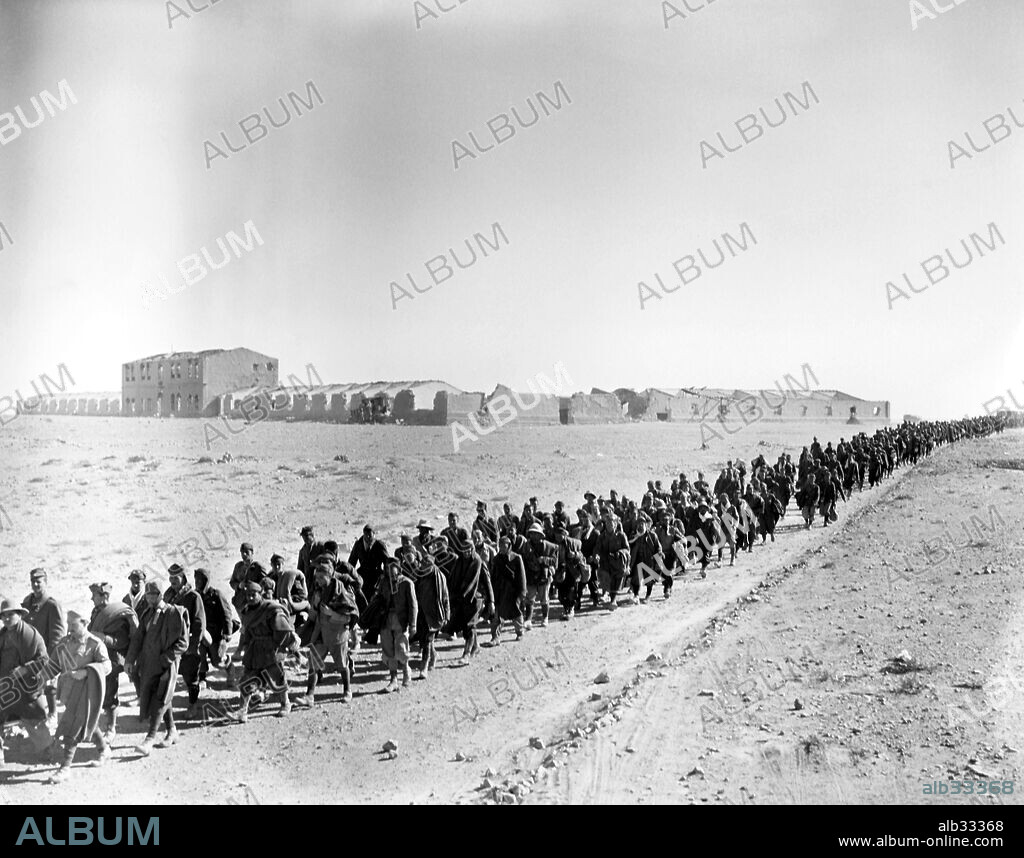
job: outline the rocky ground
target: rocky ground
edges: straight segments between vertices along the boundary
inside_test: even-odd
[[[130,750],[139,737],[134,717],[127,717],[108,768],[86,768],[95,751],[83,746],[73,780],[57,788],[44,785],[52,769],[21,748],[0,777],[0,800],[21,804],[70,801],[224,803],[397,801],[580,802],[929,802],[923,783],[971,776],[1015,780],[1024,700],[1020,685],[1021,650],[1012,633],[1020,622],[1020,497],[1024,432],[950,448],[841,508],[838,527],[804,532],[791,508],[776,541],[702,579],[680,577],[673,598],[613,612],[598,610],[530,632],[522,642],[485,650],[469,668],[454,667],[461,643],[442,642],[438,671],[399,695],[378,695],[385,678],[374,649],[359,653],[354,702],[343,706],[336,684],[321,689],[321,704],[280,721],[264,706],[245,727],[226,724],[217,707],[234,699],[216,674],[205,696],[212,706],[206,723],[184,724],[179,745],[141,760]],[[638,497],[646,480],[704,469],[710,477],[729,458],[797,452],[813,435],[836,442],[850,427],[760,423],[700,452],[697,427],[670,425],[523,428],[511,425],[453,454],[450,432],[441,429],[262,424],[206,450],[201,422],[22,417],[0,433],[0,592],[23,597],[33,565],[52,569],[54,593],[72,608],[88,609],[88,582],[111,579],[119,593],[131,566],[205,565],[225,583],[241,540],[255,542],[258,557],[297,554],[299,525],[316,524],[319,537],[350,543],[368,519],[391,544],[421,516],[441,524],[449,508],[470,519],[475,498],[520,506],[534,493],[546,508],[560,497],[573,506],[587,489],[606,494],[611,486]],[[939,550],[944,529],[958,541]]]

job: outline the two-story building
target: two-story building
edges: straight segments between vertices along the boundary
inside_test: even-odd
[[[246,348],[234,348],[152,355],[122,365],[122,415],[127,416],[185,417],[216,416],[220,396],[231,391],[248,388],[273,388],[278,386],[279,361],[275,358]]]

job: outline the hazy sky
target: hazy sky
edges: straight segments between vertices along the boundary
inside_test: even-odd
[[[413,2],[225,0],[169,21],[162,0],[0,0],[0,114],[21,107],[32,122],[31,97],[66,80],[78,102],[15,137],[0,116],[0,222],[15,242],[0,249],[0,397],[65,363],[81,390],[120,389],[120,363],[155,352],[245,345],[278,357],[285,375],[313,363],[326,382],[439,377],[469,390],[518,385],[562,362],[579,389],[687,385],[766,387],[810,363],[822,386],[893,403],[893,415],[961,416],[1011,386],[1024,402],[1024,299],[1018,286],[1024,247],[1021,194],[1024,135],[1006,111],[1024,120],[1021,2],[969,0],[913,28],[907,0],[720,0],[665,25],[658,0],[471,0],[419,23]],[[252,220],[264,243],[176,294],[144,306],[142,285],[161,274],[180,287],[178,261],[205,248],[219,261],[216,239]],[[203,140],[241,142],[238,122],[294,91],[305,97],[310,79],[325,102],[207,170]],[[499,222],[509,244],[426,292],[392,306],[390,281],[429,283],[425,262],[453,247],[466,259],[464,240]],[[671,262],[701,249],[715,262],[712,240],[746,222],[758,244],[641,310],[636,283],[677,285]],[[703,169],[700,142],[739,144],[734,122],[790,91],[797,96],[809,81],[820,102]],[[494,144],[485,123],[514,105],[527,122],[538,90],[553,98],[556,80],[572,100],[492,150],[453,165],[452,142]],[[1006,244],[917,295],[908,291],[901,274],[923,286],[922,261],[948,247],[962,260],[960,240],[996,222]],[[993,147],[981,122],[1001,112],[1013,133]],[[949,164],[948,140],[968,148],[965,130],[983,151]],[[891,279],[911,295],[889,309],[885,283]]]

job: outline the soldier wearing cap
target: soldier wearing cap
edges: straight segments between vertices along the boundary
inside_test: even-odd
[[[361,579],[348,563],[343,563],[337,572],[330,556],[324,555],[318,559],[314,575],[314,588],[310,599],[313,618],[306,692],[294,701],[299,706],[314,706],[314,693],[320,676],[326,665],[326,657],[329,653],[342,680],[343,688],[342,702],[350,702],[352,698],[350,686],[352,662],[349,652],[349,627],[352,617],[358,615],[355,591],[361,588]]]
[[[267,690],[280,696],[280,706],[276,716],[285,717],[291,710],[287,682],[281,665],[285,652],[298,652],[298,638],[283,606],[273,599],[265,599],[262,584],[252,581],[244,584],[245,606],[241,616],[242,627],[239,646],[243,668],[243,676],[240,684],[241,704],[237,711],[228,713],[230,718],[240,723],[246,723],[251,699],[257,691]]]
[[[144,570],[134,569],[129,573],[130,589],[128,593],[122,598],[122,602],[132,608],[139,617],[146,607],[146,602],[144,596],[144,587],[147,576]]]
[[[384,572],[385,566],[391,558],[389,550],[383,541],[375,538],[374,530],[370,524],[365,524],[362,535],[353,547],[348,558],[348,564],[356,569],[362,581],[362,594],[368,603],[377,588],[377,584]],[[375,627],[365,630],[364,642],[369,645],[376,645],[378,637],[378,631]]]
[[[510,535],[519,532],[519,517],[513,513],[511,505],[507,502],[503,504],[503,513],[498,519],[497,524],[500,534],[506,534]]]
[[[414,567],[421,556],[421,552],[413,545],[412,538],[406,533],[400,534],[400,545],[395,552],[395,558],[403,562],[412,562]]]
[[[490,579],[481,559],[475,551],[465,528],[457,527],[451,535],[455,557],[448,579],[451,615],[445,630],[452,635],[461,634],[465,642],[464,651],[458,663],[464,665],[479,652],[476,630],[476,625],[482,608],[486,607],[488,614],[493,608],[493,595],[490,588]]]
[[[411,547],[409,552],[401,557],[402,566],[414,580],[417,609],[417,635],[421,648],[421,660],[418,679],[427,679],[436,662],[435,639],[438,632],[450,621],[450,601],[447,579],[430,554],[421,555]]]
[[[383,692],[388,693],[398,691],[398,669],[402,670],[402,688],[410,685],[409,642],[417,627],[418,606],[415,587],[408,568],[392,558],[387,564],[384,575],[379,579],[377,591],[383,603],[379,627],[383,661],[389,672],[389,681]]]
[[[552,515],[552,522],[555,529],[562,524],[567,534],[572,523],[569,515],[565,511],[563,502],[560,500],[555,503]]]
[[[522,638],[524,630],[522,602],[527,592],[526,572],[521,555],[512,551],[512,541],[509,535],[502,535],[499,539],[499,549],[492,565],[491,575],[494,598],[494,610],[491,622],[491,642],[493,646],[501,645],[500,634],[502,621],[507,620],[512,621],[517,641]]]
[[[106,723],[102,726],[104,740],[109,744],[116,734],[117,711],[119,706],[119,682],[132,636],[138,626],[138,615],[132,607],[121,602],[111,603],[112,586],[105,581],[89,585],[94,606],[89,624],[88,631],[105,644],[111,670],[106,677],[102,709],[106,716]]]
[[[523,548],[522,555],[526,572],[527,590],[523,605],[524,620],[524,628],[529,631],[532,627],[532,618],[535,601],[540,603],[541,610],[541,620],[540,625],[545,628],[548,624],[549,607],[549,590],[556,570],[558,557],[558,547],[544,538],[545,532],[543,527],[535,522],[527,530],[527,541]]]
[[[589,570],[582,552],[582,541],[570,536],[566,524],[560,521],[555,524],[552,542],[558,546],[558,562],[554,579],[557,586],[557,594],[563,609],[562,619],[567,622],[573,618],[579,597],[579,587]]]
[[[126,671],[136,684],[139,692],[140,717],[148,726],[147,734],[136,750],[143,756],[148,756],[154,746],[161,748],[172,746],[178,737],[171,707],[180,658],[189,646],[188,628],[184,610],[163,601],[160,585],[155,581],[149,581],[144,589],[147,607],[133,636],[126,658]],[[166,730],[165,738],[158,743],[156,736],[162,722]]]
[[[580,611],[583,592],[585,588],[589,589],[592,606],[596,608],[600,604],[601,596],[598,584],[597,568],[597,548],[600,532],[594,525],[594,521],[587,512],[586,508],[577,509],[578,524],[571,528],[570,535],[581,542],[581,551],[591,569],[589,577],[584,574],[585,581],[581,581],[577,591],[576,612]]]
[[[275,553],[270,556],[270,569],[268,576],[273,582],[275,587],[283,570],[284,559],[280,554]]]
[[[31,625],[24,621],[28,611],[6,597],[0,597],[0,680],[0,766],[4,765],[3,724],[10,720],[19,720],[42,726],[47,718],[46,710],[40,698],[42,690],[39,674],[46,660],[47,652],[43,636]]]
[[[673,581],[665,567],[663,549],[657,535],[651,529],[653,522],[650,516],[645,512],[641,512],[638,517],[638,527],[637,534],[631,542],[630,549],[631,557],[630,561],[631,573],[630,584],[633,604],[649,601],[656,580],[661,580],[665,599],[670,598]],[[639,597],[641,578],[647,587],[645,597]]]
[[[630,553],[628,539],[623,531],[620,520],[609,510],[602,521],[603,528],[598,538],[596,548],[599,559],[599,576],[608,601],[608,607],[613,610],[617,608],[617,596],[623,579],[629,569]]]
[[[498,530],[498,526],[495,520],[487,514],[487,504],[482,500],[478,500],[476,505],[477,515],[473,523],[471,530],[472,534],[481,533],[484,539],[490,546],[497,546]]]
[[[221,590],[210,585],[210,572],[202,567],[194,569],[194,582],[195,590],[202,599],[209,641],[201,644],[200,657],[199,682],[205,681],[210,666],[225,669],[230,687],[235,687],[232,661],[228,654],[228,646],[231,638],[240,629],[240,622],[230,602]]]
[[[441,535],[448,541],[449,546],[454,552],[456,549],[456,543],[458,539],[457,533],[459,528],[459,516],[454,512],[449,512],[447,516],[448,526],[441,531]]]
[[[303,540],[303,545],[299,552],[296,568],[303,574],[306,580],[307,592],[311,593],[313,589],[313,581],[315,562],[323,550],[323,546],[315,540],[314,527],[306,525],[300,529],[299,534]]]
[[[189,583],[186,570],[178,564],[173,564],[168,570],[170,585],[163,597],[167,604],[180,607],[184,612],[187,619],[188,633],[188,645],[180,660],[179,672],[186,686],[189,704],[185,717],[189,719],[199,718],[202,714],[198,702],[200,691],[200,672],[203,660],[201,652],[201,648],[213,640],[206,627],[206,614],[203,598]]]
[[[30,583],[33,591],[22,601],[22,606],[27,612],[27,621],[40,632],[43,637],[48,652],[53,651],[57,644],[66,634],[65,611],[58,601],[47,593],[48,580],[46,570],[42,568],[37,568],[30,571]],[[55,724],[57,696],[55,680],[51,680],[46,683],[44,691],[47,704],[47,724]]]
[[[244,584],[251,580],[261,583],[266,574],[262,565],[254,561],[254,549],[252,544],[244,541],[239,548],[241,559],[235,563],[229,583],[233,592],[232,603],[240,615],[245,603],[245,597]],[[256,576],[251,575],[250,571],[253,566],[257,566],[260,574]]]
[[[68,613],[68,633],[58,644],[50,659],[51,669],[58,674],[57,687],[65,710],[56,729],[50,749],[51,758],[61,763],[59,769],[48,782],[55,785],[68,779],[78,744],[83,741],[94,741],[99,753],[91,765],[100,766],[110,757],[110,748],[98,725],[106,678],[110,672],[110,660],[107,647],[99,637],[88,632],[86,618],[72,611]],[[130,609],[123,605],[119,608],[135,615]]]

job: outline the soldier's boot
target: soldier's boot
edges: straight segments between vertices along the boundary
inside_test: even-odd
[[[153,731],[144,738],[143,740],[135,749],[137,753],[144,757],[148,757],[157,740],[155,731]]]
[[[53,774],[49,780],[49,784],[57,784],[65,782],[69,779],[71,772],[71,767],[76,748],[73,746],[64,750],[60,766],[57,772]]]
[[[276,717],[284,717],[290,714],[292,706],[289,697],[287,688],[280,693],[281,702],[280,707],[276,713],[275,712]]]
[[[107,711],[107,721],[104,733],[104,740],[108,745],[112,742],[116,735],[117,717],[117,709],[115,708]]]
[[[435,666],[436,660],[436,653],[435,646],[433,642],[431,642],[430,647],[430,652],[429,656],[428,669],[432,670]]]
[[[399,688],[397,680],[397,670],[391,670],[388,685],[383,689],[384,693],[390,693],[397,692]]]
[[[234,711],[228,710],[226,714],[229,719],[242,724],[247,723],[248,719],[248,711],[251,699],[251,695],[246,694],[241,697],[239,709]]]
[[[341,676],[343,688],[343,694],[341,700],[344,703],[349,703],[352,699],[352,694],[350,685],[351,681],[352,669],[350,668],[341,670]]]
[[[480,650],[476,628],[471,629],[470,649],[469,654],[471,657],[479,654]]]
[[[403,669],[402,688],[408,688],[411,680],[410,671],[408,663],[403,665]]]
[[[312,673],[307,679],[307,684],[305,693],[296,698],[294,702],[295,706],[308,707],[313,707],[315,702],[314,692],[317,685],[316,673]]]
[[[173,719],[173,713],[169,707],[164,717],[164,722],[166,730],[164,738],[157,742],[155,747],[160,748],[168,748],[176,744],[178,737],[178,732]]]
[[[90,767],[99,767],[104,765],[109,759],[111,755],[110,747],[105,738],[105,733],[101,732],[98,729],[94,735],[94,739],[98,752],[97,758],[90,763]]]

